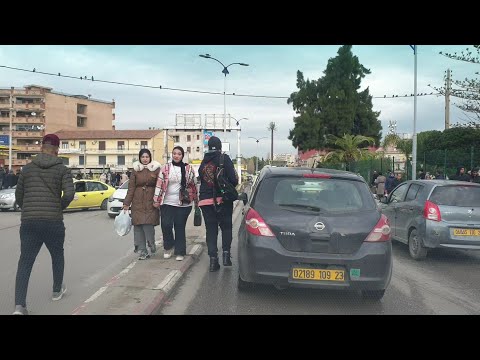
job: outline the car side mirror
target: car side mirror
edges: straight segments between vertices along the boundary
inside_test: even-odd
[[[246,205],[248,201],[248,197],[246,193],[240,193],[238,196],[238,200],[239,200],[243,201],[244,205]]]

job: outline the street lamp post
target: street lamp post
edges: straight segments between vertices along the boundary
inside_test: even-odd
[[[241,132],[240,125],[240,121],[244,120],[248,120],[248,118],[242,118],[237,120],[236,118],[232,117],[236,122],[237,128],[238,126],[237,135],[237,171],[239,178],[240,183],[242,178],[241,175],[241,158],[240,153],[241,149],[240,142],[240,136]]]
[[[418,45],[410,45],[414,52],[414,120],[413,125],[412,148],[412,180],[416,180],[416,174],[417,152],[417,137],[416,130],[417,108],[417,61]]]
[[[262,139],[266,139],[267,137],[256,138],[254,137],[248,137],[254,139],[256,141],[257,145],[257,153],[256,162],[256,166],[255,175],[258,171],[258,149],[259,141]]]
[[[236,62],[230,64],[226,66],[220,61],[209,54],[205,54],[203,55],[199,55],[200,57],[217,61],[223,68],[222,72],[224,75],[224,120],[224,140],[226,143],[226,77],[228,73],[229,75],[228,67],[235,64],[243,66],[249,66],[249,64]]]

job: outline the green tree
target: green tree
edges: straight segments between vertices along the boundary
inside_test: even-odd
[[[453,79],[452,85],[450,91],[450,95],[460,100],[460,103],[454,103],[454,105],[463,110],[467,118],[471,120],[467,126],[472,127],[476,127],[480,126],[480,80],[477,78],[466,78],[463,80],[457,80]],[[444,52],[440,52],[440,54],[451,59],[470,63],[478,65],[480,64],[480,45],[473,45],[473,49],[467,48],[459,54],[456,52],[452,53]],[[445,96],[446,87],[433,88]],[[478,70],[474,74],[479,75]]]
[[[334,135],[328,135],[328,144],[331,144],[335,149],[326,154],[323,160],[327,162],[330,161],[343,163],[347,171],[349,170],[349,164],[353,161],[369,158],[371,155],[367,146],[373,144],[375,140],[372,138],[359,135],[353,135],[345,134],[341,138]]]
[[[372,99],[368,88],[360,92],[361,79],[371,72],[359,62],[358,57],[353,55],[351,45],[340,46],[336,58],[330,58],[323,76],[317,80],[305,80],[302,71],[297,71],[297,91],[292,93],[287,102],[291,105],[298,116],[294,117],[294,128],[290,130],[289,138],[294,146],[302,150],[318,149],[324,147],[327,143],[327,135],[343,136],[345,134],[362,135],[374,138],[374,143],[378,144],[380,140],[382,127],[378,117],[381,113],[373,111]]]
[[[277,127],[275,122],[270,122],[269,126],[268,126],[267,130],[271,131],[271,149],[270,158],[272,162],[273,160],[273,141],[274,135],[273,137],[274,131],[277,131],[278,127]]]

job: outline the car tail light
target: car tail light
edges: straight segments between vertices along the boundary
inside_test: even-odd
[[[261,236],[273,237],[275,236],[271,230],[257,211],[252,208],[250,208],[247,213],[246,218],[246,228],[248,232],[254,235]]]
[[[319,173],[306,173],[308,174],[303,174],[303,177],[306,178],[323,178],[327,179],[331,178],[331,175],[327,174]]]
[[[440,220],[441,222],[441,214],[438,205],[428,200],[425,203],[423,215],[425,219],[426,219],[439,222]]]
[[[365,240],[367,242],[380,242],[387,241],[391,240],[391,227],[390,229],[388,218],[384,215],[382,214],[380,219],[374,228]]]

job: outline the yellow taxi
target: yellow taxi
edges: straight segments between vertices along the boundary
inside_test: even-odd
[[[103,210],[107,210],[108,198],[115,192],[116,188],[97,180],[86,180],[74,180],[74,186],[75,194],[73,200],[67,208],[68,209],[85,209],[99,207]]]

